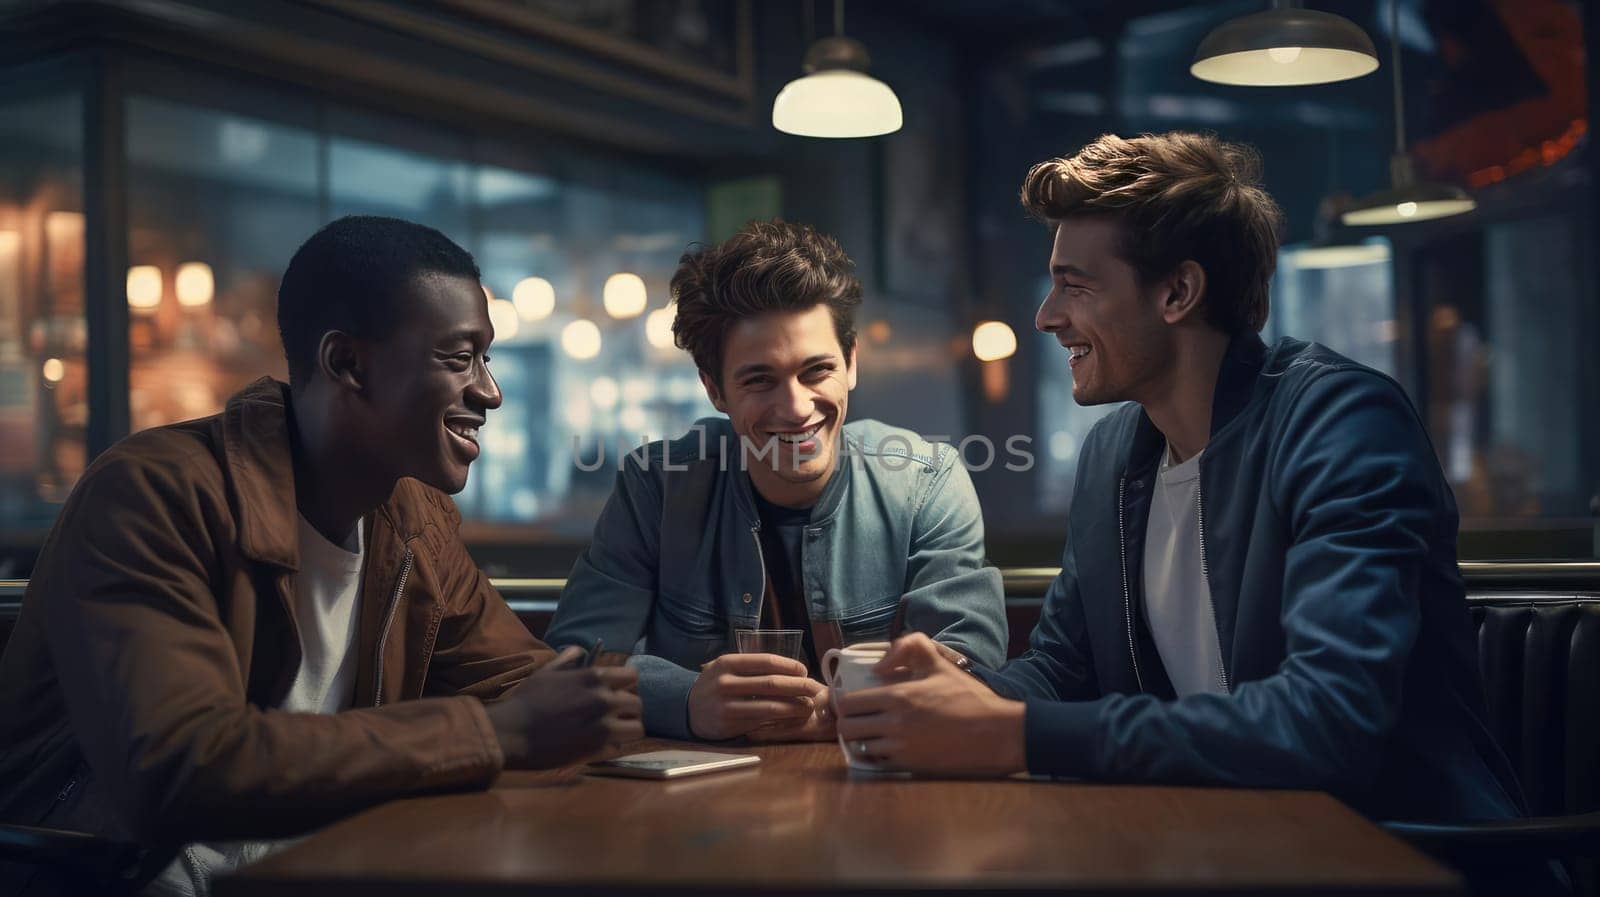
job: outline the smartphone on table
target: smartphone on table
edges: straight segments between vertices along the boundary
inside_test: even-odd
[[[588,764],[585,771],[591,774],[653,779],[669,779],[754,766],[760,762],[760,756],[689,750],[663,750],[621,756]]]

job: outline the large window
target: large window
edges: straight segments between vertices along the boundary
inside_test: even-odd
[[[315,134],[255,118],[193,107],[152,97],[134,96],[127,101],[130,266],[126,280],[130,343],[129,406],[131,426],[136,430],[215,413],[241,386],[262,375],[287,376],[276,326],[276,290],[280,273],[296,246],[321,223],[317,174],[318,142]]]
[[[127,366],[129,422],[133,431],[215,413],[241,387],[259,376],[287,377],[276,325],[276,292],[283,269],[297,246],[323,223],[346,214],[390,214],[435,226],[474,253],[483,272],[497,334],[492,367],[504,393],[504,405],[491,415],[468,487],[458,498],[471,538],[508,542],[585,540],[622,457],[645,439],[677,434],[711,411],[688,356],[672,347],[666,285],[685,246],[703,238],[704,211],[699,183],[618,158],[500,144],[294,97],[240,90],[198,99],[166,88],[130,91],[124,101],[128,268],[118,283],[128,316],[128,345],[109,357]],[[85,465],[87,404],[81,97],[61,94],[0,102],[0,526],[15,544],[37,542]]]
[[[1263,336],[1270,340],[1285,336],[1315,340],[1356,361],[1396,377],[1400,368],[1397,350],[1399,332],[1395,300],[1392,250],[1388,239],[1377,237],[1341,245],[1287,246],[1280,252],[1277,270],[1271,289],[1271,312]]]
[[[75,93],[57,93],[0,101],[0,531],[30,530],[48,525],[85,466],[88,417],[87,329],[85,315],[85,223],[82,200],[82,97]]]
[[[1487,227],[1428,245],[1419,255],[1420,317],[1426,330],[1426,400],[1430,429],[1469,528],[1518,529],[1540,520],[1577,529],[1592,524],[1590,500],[1600,492],[1600,444],[1596,443],[1592,409],[1599,398],[1593,362],[1594,304],[1585,291],[1581,223],[1563,214],[1490,223]]]

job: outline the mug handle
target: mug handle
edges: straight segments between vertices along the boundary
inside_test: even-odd
[[[837,674],[837,665],[842,653],[839,648],[831,648],[825,653],[820,666],[825,683],[832,689],[836,687],[835,681]]]

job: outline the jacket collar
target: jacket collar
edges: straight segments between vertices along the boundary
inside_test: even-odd
[[[860,462],[857,451],[849,448],[848,437],[842,427],[835,457],[835,468],[819,499],[810,511],[810,524],[818,524],[828,521],[838,509],[848,489],[851,464]],[[753,526],[760,519],[753,495],[754,488],[748,470],[736,464],[734,468],[737,472],[735,477],[738,502]],[[742,446],[735,450],[742,451]]]
[[[222,455],[232,491],[241,552],[252,560],[293,570],[298,570],[298,521],[288,417],[288,386],[270,377],[259,378],[229,399],[222,416]]]
[[[839,442],[835,455],[835,468],[818,501],[813,507],[810,520],[814,524],[829,521],[839,508],[847,491],[853,465],[863,460],[857,450],[850,449],[847,435],[841,427]]]
[[[1212,438],[1239,414],[1249,402],[1267,355],[1267,346],[1256,332],[1246,331],[1235,335],[1230,342],[1221,364],[1213,397],[1210,433]],[[1165,439],[1146,413],[1141,409],[1124,470],[1130,476],[1142,474],[1146,468],[1158,461]]]
[[[265,376],[248,385],[229,400],[222,416],[222,452],[235,499],[234,513],[239,534],[240,551],[250,560],[298,571],[298,514],[290,433],[290,395],[288,385]],[[364,520],[370,545],[374,517],[382,520],[404,544],[419,535],[428,522],[427,511],[417,502],[396,500],[407,482],[401,480],[389,498]]]

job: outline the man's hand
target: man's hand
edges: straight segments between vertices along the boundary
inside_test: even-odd
[[[637,671],[631,667],[573,668],[583,656],[582,649],[570,646],[498,700],[484,705],[509,768],[547,768],[567,764],[614,745],[643,737],[640,699],[636,693]]]
[[[836,737],[835,720],[828,688],[819,685],[820,692],[812,697],[813,711],[810,716],[803,719],[784,720],[759,727],[747,733],[747,740],[756,743],[777,743],[807,741],[831,741]]]
[[[1024,704],[1000,697],[979,680],[958,668],[940,653],[938,645],[922,633],[914,633],[896,640],[874,671],[892,684],[836,695],[839,734],[852,752],[893,769],[957,775],[1006,775],[1025,770]]]
[[[688,707],[690,731],[697,739],[724,740],[744,735],[760,741],[814,739],[822,725],[816,722],[818,705],[826,706],[827,688],[807,677],[805,666],[798,661],[771,654],[726,654],[706,664],[689,692]]]

